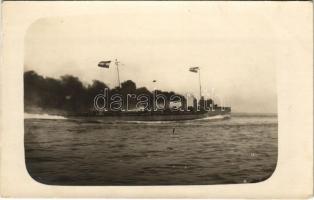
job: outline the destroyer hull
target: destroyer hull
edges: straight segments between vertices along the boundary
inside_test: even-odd
[[[73,116],[70,118],[81,119],[85,119],[101,121],[174,121],[191,120],[200,119],[217,116],[223,116],[224,118],[228,117],[230,113],[230,109],[225,109],[227,110],[217,110],[200,113],[152,113],[148,112],[144,113],[121,113],[113,115],[96,115],[90,116],[92,115],[84,116]]]

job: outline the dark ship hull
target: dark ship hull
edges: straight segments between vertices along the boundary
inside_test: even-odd
[[[106,112],[94,114],[88,114],[72,115],[66,116],[68,117],[78,119],[84,119],[102,121],[173,121],[190,120],[201,119],[210,117],[221,116],[224,118],[228,117],[231,112],[231,108],[229,107],[223,108],[225,109],[218,108],[214,110],[206,111],[199,111],[195,112],[191,111],[156,111],[152,112],[148,111],[118,112],[110,112],[106,113]]]

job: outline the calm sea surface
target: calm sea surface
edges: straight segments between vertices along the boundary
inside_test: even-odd
[[[175,122],[104,122],[64,119],[25,119],[25,152],[27,169],[32,177],[41,183],[57,185],[187,185],[249,183],[262,181],[270,177],[275,169],[277,161],[277,117],[273,115],[241,115],[237,114],[226,120],[199,120]]]

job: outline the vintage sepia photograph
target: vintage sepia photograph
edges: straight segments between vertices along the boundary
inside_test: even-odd
[[[276,168],[278,152],[277,83],[276,74],[278,47],[283,42],[278,40],[276,28],[269,19],[246,10],[253,15],[255,20],[241,14],[245,8],[236,6],[232,8],[190,3],[184,6],[150,6],[143,4],[125,7],[121,4],[105,8],[103,14],[87,15],[62,15],[54,17],[43,17],[35,21],[28,27],[24,40],[24,144],[26,168],[30,176],[38,182],[49,185],[84,186],[152,186],[185,185],[247,184],[262,182],[271,177]]]

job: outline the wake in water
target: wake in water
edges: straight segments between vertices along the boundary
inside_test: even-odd
[[[38,114],[24,113],[24,118],[27,119],[68,119],[62,116],[55,115],[43,114]]]
[[[202,121],[213,121],[226,119],[230,118],[230,115],[218,115],[216,116],[211,116],[204,118],[189,120],[181,120],[175,121],[177,120],[171,121],[122,121],[125,123],[133,123],[150,124],[162,124],[166,123],[181,122],[185,122]]]
[[[227,119],[231,117],[230,115],[219,115],[215,116],[211,116],[204,118],[203,118],[192,120],[189,121],[203,121],[214,120]]]

